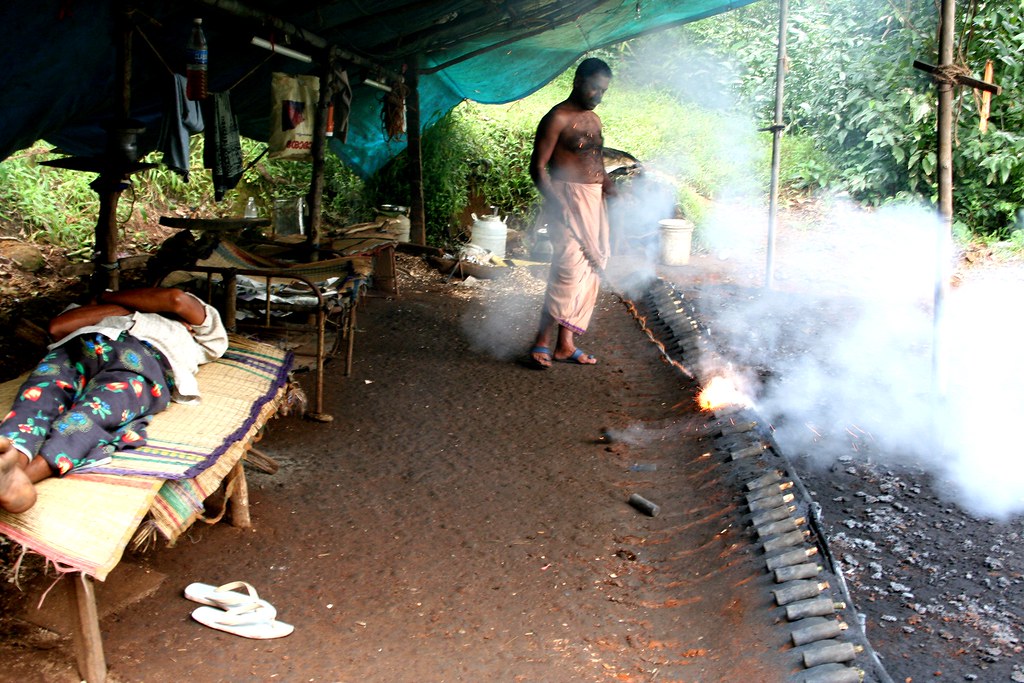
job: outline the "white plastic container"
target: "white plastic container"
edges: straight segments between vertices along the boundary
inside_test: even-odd
[[[471,216],[474,220],[471,232],[470,243],[491,252],[500,259],[505,257],[507,234],[507,226],[502,217],[495,215],[485,215],[478,218],[474,212]]]
[[[688,265],[692,244],[693,224],[684,219],[664,219],[659,221],[660,231],[660,263],[669,266]]]

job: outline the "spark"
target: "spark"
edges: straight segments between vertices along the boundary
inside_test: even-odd
[[[703,410],[710,410],[728,405],[750,406],[752,402],[738,387],[734,379],[722,374],[711,379],[709,383],[702,389],[697,399],[700,406]]]

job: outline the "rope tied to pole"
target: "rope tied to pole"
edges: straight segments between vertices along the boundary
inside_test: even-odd
[[[954,86],[961,85],[963,77],[970,77],[972,72],[965,64],[956,64],[940,65],[935,67],[931,77],[939,84],[944,85]]]

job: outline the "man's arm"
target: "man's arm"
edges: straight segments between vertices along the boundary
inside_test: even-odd
[[[206,312],[202,304],[195,298],[179,289],[171,288],[153,287],[107,292],[100,295],[99,302],[103,304],[114,304],[133,311],[174,315],[190,325],[201,325],[205,320]]]
[[[188,325],[200,325],[205,321],[206,315],[205,309],[198,300],[182,291],[174,288],[143,288],[102,293],[95,304],[90,304],[68,310],[51,320],[49,327],[50,336],[55,339],[60,339],[82,327],[93,325],[106,317],[128,315],[134,311],[175,315]]]
[[[48,331],[52,339],[61,339],[80,328],[95,324],[104,318],[112,316],[128,315],[131,311],[121,306],[112,304],[88,304],[65,311],[52,319],[48,327]]]
[[[548,167],[558,142],[561,131],[561,122],[555,110],[552,110],[540,120],[535,137],[530,163],[530,175],[535,185],[544,198],[560,204],[560,199],[554,191],[552,186]]]

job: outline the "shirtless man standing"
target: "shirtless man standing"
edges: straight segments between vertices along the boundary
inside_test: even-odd
[[[539,368],[549,368],[553,360],[587,365],[596,364],[597,358],[576,347],[575,336],[586,332],[600,288],[600,277],[610,254],[608,225],[603,196],[612,194],[613,186],[604,169],[601,119],[592,111],[601,101],[611,81],[611,71],[605,61],[590,57],[578,65],[569,97],[552,108],[538,124],[530,165],[531,177],[545,200],[544,210],[553,248],[552,264],[538,333],[531,354],[532,363]]]

